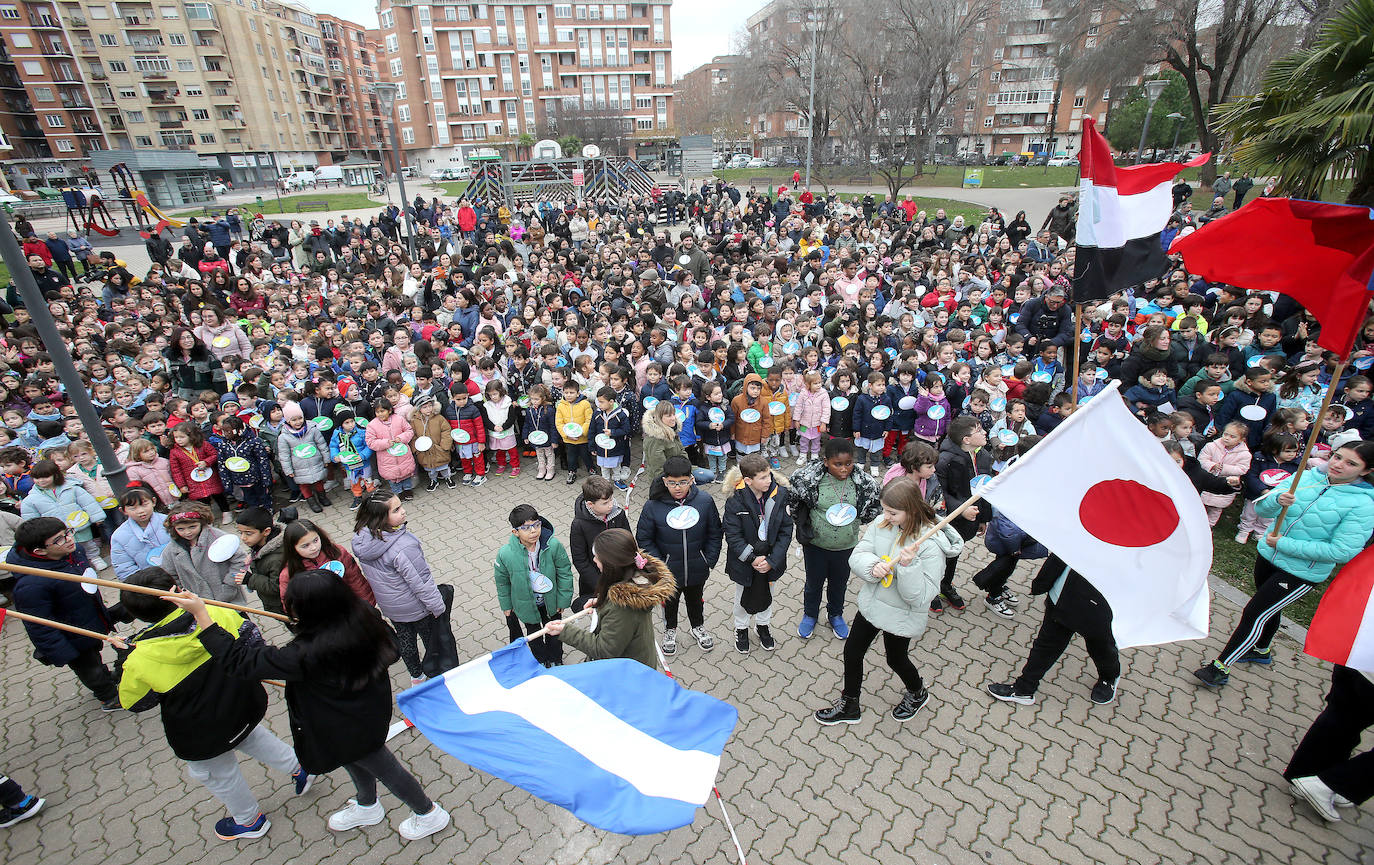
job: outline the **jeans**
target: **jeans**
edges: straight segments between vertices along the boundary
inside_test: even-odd
[[[116,698],[118,694],[116,682],[112,674],[102,661],[99,649],[89,649],[82,652],[67,665],[96,698],[103,702],[107,702]]]
[[[1362,732],[1374,724],[1374,683],[1359,672],[1337,664],[1333,669],[1331,687],[1325,708],[1314,721],[1299,745],[1283,775],[1286,780],[1316,775],[1335,792],[1358,805],[1374,796],[1374,750],[1351,756],[1359,746]]]
[[[1276,567],[1266,559],[1256,555],[1254,569],[1255,593],[1243,609],[1240,621],[1217,660],[1223,666],[1228,667],[1252,647],[1267,652],[1282,620],[1280,614],[1285,607],[1314,590],[1317,586],[1294,576]]]
[[[239,486],[245,507],[260,507],[270,510],[272,501],[270,488],[265,488],[254,486]]]
[[[704,626],[704,583],[695,585],[679,585],[678,591],[664,604],[665,624],[666,629],[674,629],[678,628],[679,608],[681,599],[685,595],[688,618],[692,628]]]
[[[1020,675],[1014,683],[1015,692],[1024,695],[1034,695],[1041,681],[1050,668],[1068,647],[1076,631],[1071,627],[1057,619],[1053,604],[1046,599],[1045,615],[1026,662]],[[1083,635],[1089,654],[1097,669],[1101,681],[1114,682],[1119,678],[1121,670],[1117,648],[1112,636],[1108,632],[1104,635]]]
[[[426,655],[436,651],[435,640],[437,636],[434,617],[426,617],[413,622],[393,622],[397,635],[398,650],[405,665],[412,678],[419,678],[424,675],[422,661],[417,642],[417,636],[424,641]]]
[[[827,618],[843,615],[844,601],[849,575],[849,558],[853,550],[826,550],[810,544],[802,544],[805,574],[803,602],[803,614],[818,619],[823,588],[827,601]]]
[[[421,815],[430,813],[435,805],[425,793],[419,783],[385,746],[358,760],[344,766],[355,786],[357,803],[362,806],[371,806],[377,802],[377,782],[379,781],[415,813]]]
[[[191,778],[204,786],[225,805],[234,821],[241,825],[251,825],[262,812],[259,802],[241,774],[237,752],[241,752],[289,776],[299,769],[299,763],[293,749],[260,723],[233,749],[210,759],[187,761],[187,770]]]
[[[388,481],[389,488],[394,493],[399,493],[413,489],[414,483],[414,476],[398,481]]]
[[[546,634],[544,636],[528,641],[531,652],[540,664],[546,666],[562,663],[563,648],[560,638]],[[558,618],[560,611],[554,611],[553,615],[549,614],[545,606],[541,604],[536,607],[540,618],[540,623],[522,623],[513,612],[506,617],[511,642],[524,640],[527,635],[537,632],[553,618]]]
[[[844,650],[844,676],[843,695],[855,699],[859,697],[862,688],[864,657],[878,635],[882,634],[888,666],[899,677],[908,691],[918,695],[923,688],[921,676],[909,657],[910,638],[882,631],[872,624],[860,613],[856,613]]]

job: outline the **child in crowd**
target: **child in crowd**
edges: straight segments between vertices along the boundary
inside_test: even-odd
[[[1242,509],[1235,538],[1237,543],[1246,544],[1252,532],[1257,539],[1262,539],[1273,521],[1259,516],[1255,507],[1256,501],[1286,480],[1288,476],[1297,470],[1301,446],[1297,437],[1285,432],[1275,431],[1265,436],[1259,452],[1251,461],[1243,481],[1245,502]]]
[[[553,480],[555,476],[555,444],[558,440],[555,424],[555,408],[551,403],[549,390],[544,384],[534,384],[528,391],[528,404],[523,413],[523,427],[521,433],[523,440],[535,453],[537,464],[536,480]]]
[[[453,406],[456,415],[456,423],[451,434],[456,444],[455,450],[459,457],[464,475],[461,483],[474,487],[483,485],[486,480],[486,460],[484,455],[487,439],[486,418],[481,407],[476,403],[466,387],[456,383],[450,392]],[[575,389],[576,385],[570,382],[567,387]]]
[[[334,411],[334,428],[330,437],[330,459],[343,467],[347,483],[353,495],[349,510],[358,510],[363,498],[375,489],[372,467],[373,452],[366,442],[366,432],[351,409],[346,406],[341,406]]]
[[[517,435],[519,411],[502,381],[494,380],[486,384],[483,391],[484,399],[483,407],[486,414],[486,423],[488,430],[488,451],[494,455],[494,473],[498,475],[505,474],[509,463],[509,475],[514,478],[521,473],[519,444]]]
[[[427,491],[434,492],[442,481],[446,482],[450,490],[457,487],[449,464],[453,448],[452,428],[447,420],[441,414],[438,400],[433,396],[421,397],[410,417],[411,428],[414,434],[411,444],[417,463],[428,475]]]
[[[593,471],[593,465],[587,450],[588,435],[592,414],[592,404],[573,382],[565,384],[555,412],[555,422],[560,437],[565,447],[568,466],[567,485],[576,483],[578,469],[585,464],[589,472]]]
[[[101,524],[107,518],[104,510],[77,479],[67,477],[59,466],[49,458],[36,462],[31,471],[33,485],[20,506],[20,512],[25,520],[45,516],[58,518],[73,531],[87,558],[97,571],[104,570],[108,565],[101,556],[101,546],[92,529],[92,524]]]
[[[1252,460],[1251,452],[1246,443],[1247,425],[1241,422],[1232,422],[1225,426],[1219,438],[1206,444],[1199,453],[1198,458],[1203,469],[1213,475],[1227,479],[1228,485],[1237,490],[1241,488],[1241,479],[1249,471]],[[1210,525],[1215,526],[1222,511],[1234,501],[1235,493],[1219,494],[1204,492],[1202,498]]]

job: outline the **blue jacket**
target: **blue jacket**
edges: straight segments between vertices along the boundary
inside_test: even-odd
[[[227,221],[223,219],[207,223],[208,230],[210,238],[210,242],[217,247],[230,245],[232,241],[230,225]]]
[[[855,437],[873,440],[883,438],[888,429],[891,418],[884,420],[874,418],[871,411],[880,404],[892,408],[892,402],[890,396],[886,393],[880,398],[874,398],[865,389],[854,401],[853,424]]]
[[[1277,567],[1297,577],[1313,583],[1321,583],[1330,577],[1331,573],[1363,551],[1374,529],[1374,487],[1364,481],[1335,485],[1329,485],[1324,468],[1308,470],[1302,477],[1295,498],[1282,523],[1271,530],[1278,533],[1277,548],[1260,539],[1259,554]],[[1254,503],[1257,514],[1265,518],[1274,518],[1282,508],[1276,494],[1260,498]],[[1286,490],[1288,486],[1282,485],[1276,491]]]
[[[696,444],[699,440],[696,428],[696,422],[699,410],[695,400],[689,399],[684,402],[675,397],[671,401],[674,406],[679,418],[679,441],[685,448]]]
[[[889,429],[908,432],[913,429],[916,419],[916,412],[914,408],[904,409],[899,407],[900,400],[908,395],[919,400],[920,394],[920,385],[914,378],[912,383],[904,389],[898,381],[888,385],[886,393],[888,401],[892,408],[892,414],[888,423]]]
[[[121,524],[111,536],[111,564],[118,579],[124,582],[134,572],[150,566],[149,555],[156,549],[171,542],[165,514],[153,512],[146,528],[142,529],[131,519]]]
[[[1260,449],[1264,430],[1272,421],[1273,414],[1277,409],[1277,398],[1273,392],[1258,395],[1237,387],[1224,397],[1214,408],[1213,412],[1217,430],[1223,430],[1226,424],[1234,420],[1246,424],[1248,429],[1247,444],[1252,453]],[[1239,412],[1245,405],[1258,404],[1265,412],[1263,419],[1251,421],[1243,417]]]
[[[26,574],[17,574],[13,592],[15,608],[20,612],[76,626],[99,633],[110,633],[113,628],[99,594],[83,592],[82,584]],[[66,665],[77,659],[79,653],[90,650],[100,651],[103,641],[25,621],[24,626],[34,647],[36,660],[49,665]],[[90,565],[79,545],[70,557],[59,561],[30,557],[17,548],[11,548],[6,557],[8,563],[79,575],[86,571]]]
[[[355,469],[361,471],[362,467],[369,465],[374,453],[366,444],[366,433],[365,428],[356,424],[351,435],[347,434],[341,427],[336,427],[331,434],[329,449],[332,462],[338,462],[342,453],[353,452],[361,456],[362,462],[354,466],[347,467],[351,470]],[[348,436],[348,443],[343,442],[344,436]]]
[[[630,423],[628,413],[618,406],[607,412],[603,412],[598,408],[593,411],[589,432],[589,451],[596,457],[620,457],[624,460],[628,460],[630,455]],[[615,440],[615,445],[607,450],[597,443],[596,438],[604,432]]]
[[[555,409],[553,405],[546,404],[536,408],[530,407],[523,410],[523,440],[528,444],[530,434],[536,431],[541,431],[547,435],[546,442],[538,447],[551,446],[559,440],[555,430]]]

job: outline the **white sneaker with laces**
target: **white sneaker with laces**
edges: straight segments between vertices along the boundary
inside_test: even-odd
[[[97,571],[105,570],[108,566],[107,562],[101,557],[97,556],[91,560],[90,565]]]
[[[796,463],[799,467],[805,464],[806,460],[805,456],[798,456]]]
[[[385,810],[378,800],[370,806],[360,806],[355,799],[349,799],[347,807],[331,815],[328,820],[328,827],[335,831],[345,831],[364,826],[376,825],[385,818]]]
[[[704,650],[711,650],[714,646],[714,637],[702,627],[695,627],[691,629],[691,634],[696,640],[700,648]]]
[[[414,814],[402,821],[398,829],[403,838],[409,841],[418,840],[441,831],[448,826],[451,820],[450,814],[435,802],[432,810],[427,815]]]
[[[1334,800],[1335,794],[1319,777],[1314,775],[1294,779],[1290,782],[1291,788],[1295,795],[1308,802],[1321,817],[1328,822],[1338,822],[1342,819],[1336,811]]]

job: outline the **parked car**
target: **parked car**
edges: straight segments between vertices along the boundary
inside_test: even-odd
[[[730,159],[727,165],[728,168],[737,169],[747,167],[752,158],[749,154],[741,153],[736,153]]]
[[[1048,159],[1048,165],[1054,167],[1075,167],[1079,165],[1079,161],[1076,157],[1064,156],[1056,156]]]
[[[408,165],[401,168],[401,175],[406,178],[414,178],[418,177],[418,168]]]
[[[439,168],[429,174],[429,178],[431,182],[435,182],[454,181],[466,179],[471,175],[468,169],[453,167]]]
[[[714,154],[712,158],[712,170],[718,170],[724,165],[724,158],[719,154]]]

